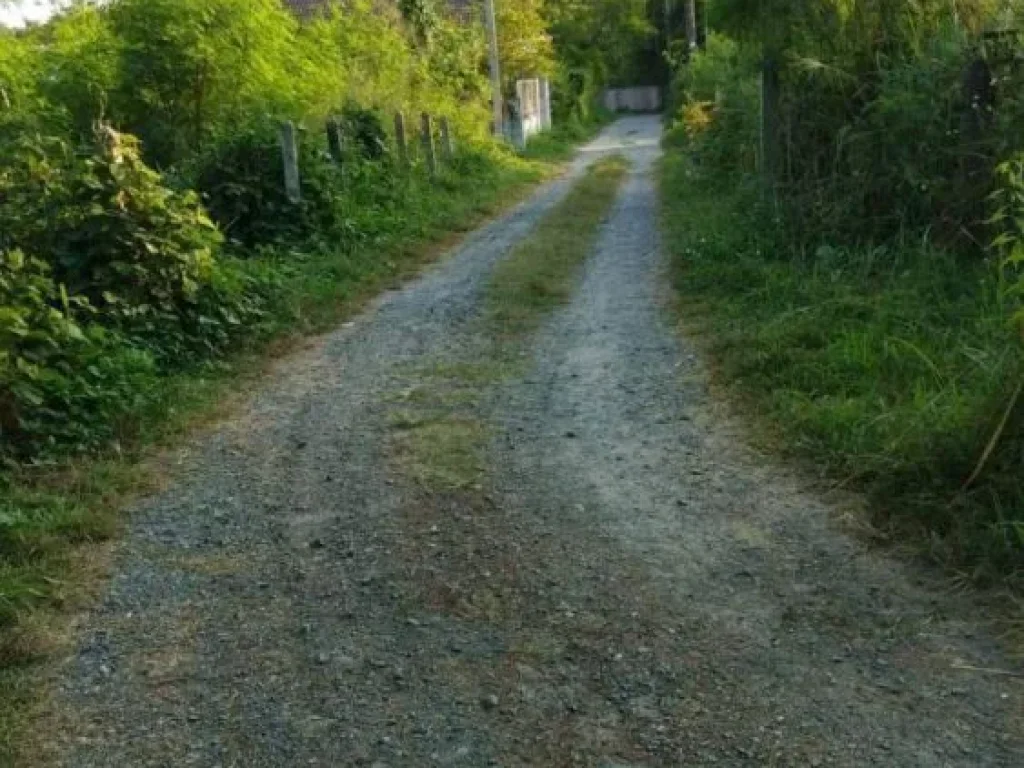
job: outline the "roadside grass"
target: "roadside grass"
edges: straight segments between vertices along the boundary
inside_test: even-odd
[[[564,162],[572,159],[579,145],[598,134],[602,128],[614,120],[614,115],[602,112],[586,123],[575,119],[561,122],[552,129],[531,137],[522,156],[529,159],[551,162]]]
[[[663,226],[683,323],[707,349],[716,377],[758,418],[772,447],[805,459],[814,470],[840,484],[867,491],[876,528],[895,545],[913,545],[970,581],[1020,585],[1024,564],[1024,408],[1010,413],[1007,425],[976,482],[965,488],[1004,414],[1022,374],[1022,345],[1000,300],[996,272],[990,264],[966,262],[923,242],[866,249],[823,247],[804,255],[787,248],[770,217],[758,214],[757,192],[734,180],[715,182],[701,176],[682,153],[669,152],[663,163],[661,179]]]
[[[406,414],[407,421],[402,425],[393,421],[393,426],[401,431],[397,441],[398,454],[406,470],[417,483],[437,491],[456,491],[472,489],[484,474],[483,451],[489,436],[486,426],[470,416],[453,412],[428,416]]]
[[[569,300],[577,269],[586,259],[598,237],[600,227],[617,196],[628,169],[628,162],[620,156],[614,156],[595,164],[560,204],[541,222],[536,231],[497,266],[487,288],[486,307],[489,322],[500,336],[521,337],[531,332],[539,325],[546,313]]]
[[[446,251],[482,221],[523,198],[535,183],[557,171],[553,166],[507,156],[490,169],[462,176],[443,175],[434,186],[425,180],[412,183],[404,209],[382,215],[371,240],[353,251],[266,252],[244,264],[245,268],[272,273],[278,289],[276,305],[264,324],[231,358],[161,378],[146,398],[147,405],[122,426],[119,444],[106,454],[0,467],[0,766],[17,763],[17,744],[44,701],[53,657],[66,649],[72,617],[89,603],[103,578],[106,541],[118,535],[124,523],[123,509],[135,498],[160,486],[164,471],[158,456],[185,436],[223,416],[266,373],[274,359],[294,349],[304,337],[330,328],[359,310],[372,297],[413,274]]]
[[[490,435],[476,412],[482,391],[514,374],[521,369],[519,341],[538,327],[547,313],[569,300],[577,273],[596,242],[601,224],[609,212],[629,167],[625,160],[616,156],[596,163],[526,239],[498,264],[485,290],[485,324],[490,343],[472,360],[438,361],[412,374],[416,382],[399,397],[389,417],[397,462],[414,481],[435,492],[477,491],[485,474],[485,452]]]

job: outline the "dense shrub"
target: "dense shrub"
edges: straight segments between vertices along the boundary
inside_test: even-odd
[[[343,148],[359,157],[374,160],[382,159],[389,151],[388,136],[380,116],[373,111],[350,103],[343,109],[338,121],[342,134]]]
[[[765,148],[775,195],[794,232],[808,244],[819,238],[878,240],[926,231],[935,240],[966,252],[984,242],[985,197],[992,188],[992,168],[1019,145],[1019,75],[1012,38],[982,34],[982,30],[1003,23],[985,0],[962,0],[952,15],[947,4],[931,1],[911,4],[858,3],[848,8],[838,3],[770,2],[756,8],[747,0],[730,0],[717,8],[721,25],[736,34],[733,39],[713,34],[705,51],[676,64],[672,114],[690,127],[696,156],[706,163],[751,172],[760,153],[758,71],[764,58],[772,60],[779,75],[778,99],[768,120]]]
[[[990,30],[1020,26],[985,0],[841,3],[837,0],[722,0],[717,22],[733,36],[712,35],[706,49],[676,64],[666,178],[668,241],[677,258],[679,290],[707,320],[717,371],[774,420],[787,450],[802,454],[849,485],[870,491],[878,526],[928,541],[933,552],[982,576],[1007,575],[1024,564],[1022,456],[1024,452],[1024,347],[1020,345],[1024,203],[1020,35]],[[775,108],[762,111],[759,70],[770,61],[778,74]],[[998,3],[1019,12],[1021,4]]]
[[[672,117],[667,138],[670,143],[688,146],[694,159],[711,168],[729,173],[742,172],[751,173],[756,170],[756,158],[759,135],[759,97],[756,59],[750,51],[724,36],[713,34],[708,39],[706,49],[678,67],[670,88],[669,103]]]
[[[210,302],[209,292],[215,290],[216,258],[222,237],[204,211],[195,193],[173,191],[141,160],[136,139],[102,127],[89,154],[76,152],[63,141],[33,139],[22,142],[6,167],[0,169],[0,248],[28,248],[51,264],[55,278],[72,296],[85,298],[97,311],[99,322],[137,340],[167,358],[180,357],[197,347],[209,348],[212,317],[203,314],[201,306]],[[231,297],[222,291],[217,295],[231,313],[239,311]]]
[[[340,165],[331,158],[319,133],[301,131],[298,140],[302,195],[301,202],[292,203],[285,193],[280,146],[276,128],[269,127],[247,131],[220,145],[201,159],[195,181],[212,216],[233,243],[248,248],[263,244],[303,244],[312,241],[343,249],[357,243],[361,235],[354,223],[351,202],[353,185],[369,173],[383,177],[383,169],[392,170],[389,164],[382,165],[385,139],[378,121],[367,119],[365,113],[349,110],[343,128],[347,137],[346,156]]]
[[[119,418],[138,409],[145,401],[154,381],[155,367],[152,357],[95,324],[95,310],[83,297],[71,297],[54,280],[47,264],[17,251],[0,252],[0,455],[33,456],[55,448],[86,448],[116,438]]]

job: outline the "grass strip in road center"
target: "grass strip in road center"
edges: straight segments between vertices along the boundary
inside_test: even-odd
[[[438,361],[411,380],[400,400],[402,407],[391,412],[395,453],[400,465],[419,486],[440,493],[479,489],[485,473],[489,429],[477,406],[483,391],[520,370],[509,354],[513,349],[516,357],[522,345],[496,342],[521,341],[538,326],[547,312],[569,301],[578,269],[592,251],[602,224],[613,204],[627,172],[629,163],[619,155],[597,162],[527,237],[495,269],[484,296],[486,338],[476,358]]]
[[[488,318],[495,330],[503,336],[519,337],[528,334],[538,326],[546,312],[567,302],[570,298],[577,269],[587,258],[596,243],[600,227],[617,197],[630,165],[624,157],[616,155],[596,163],[561,202],[542,221],[532,235],[515,248],[507,258],[498,265],[487,288],[486,305]]]

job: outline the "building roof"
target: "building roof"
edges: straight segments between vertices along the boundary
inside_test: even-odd
[[[284,0],[284,5],[301,17],[307,18],[318,10],[323,8],[329,4],[330,0]]]
[[[284,5],[302,18],[309,18],[319,10],[339,0],[284,0]],[[443,0],[443,4],[447,5],[450,10],[463,17],[469,16],[477,0]]]

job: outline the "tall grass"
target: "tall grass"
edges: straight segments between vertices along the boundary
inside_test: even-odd
[[[757,189],[732,176],[726,181],[697,171],[686,156],[672,152],[664,162],[662,186],[666,241],[674,260],[674,282],[683,300],[683,319],[706,344],[720,379],[765,420],[785,452],[802,457],[829,479],[868,492],[877,527],[902,542],[914,542],[945,563],[980,581],[1018,577],[1024,562],[1024,479],[1019,475],[1024,447],[1024,413],[1014,413],[979,477],[966,488],[1024,370],[1021,346],[1002,302],[995,270],[988,264],[960,258],[923,241],[894,241],[879,247],[826,247],[796,251],[772,217],[759,209]]]

